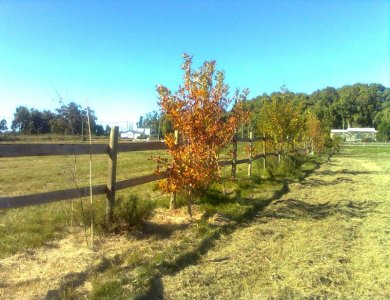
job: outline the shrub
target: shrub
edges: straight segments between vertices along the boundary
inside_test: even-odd
[[[362,137],[362,142],[375,142],[375,139],[371,137],[364,137],[363,139]]]
[[[296,166],[295,161],[292,157],[288,156],[284,156],[281,160],[277,167],[276,174],[279,175],[289,175],[293,174],[296,169]]]
[[[294,175],[297,170],[297,169],[302,163],[301,159],[300,159],[299,155],[295,155],[297,156],[282,156],[280,162],[278,162],[278,159],[270,159],[268,163],[267,164],[267,171],[271,178],[275,176],[279,177],[280,176],[282,177],[287,176]]]
[[[113,214],[114,214],[114,221],[115,227],[127,228],[138,227],[140,226],[147,220],[152,216],[155,205],[149,201],[142,201],[135,195],[131,195],[126,198],[120,197],[117,199]]]

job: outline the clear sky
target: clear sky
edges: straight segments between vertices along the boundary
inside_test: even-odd
[[[59,107],[57,91],[66,102],[74,101],[84,106],[86,102],[94,109],[99,121],[104,124],[116,122],[137,121],[139,116],[158,109],[155,87],[159,83],[176,90],[181,81],[181,53],[186,52],[194,55],[195,67],[199,67],[204,60],[217,60],[217,69],[226,71],[226,81],[234,92],[235,88],[247,88],[251,90],[250,97],[279,90],[284,83],[291,91],[309,93],[327,86],[340,87],[346,84],[375,82],[390,87],[390,0],[314,1],[228,1],[167,1],[34,1],[0,0],[0,118],[7,117],[9,128],[16,106],[23,105],[32,108],[53,110]]]

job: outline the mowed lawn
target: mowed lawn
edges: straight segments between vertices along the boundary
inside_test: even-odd
[[[154,297],[170,299],[390,299],[390,147],[362,146],[360,147],[344,147],[339,155],[333,156],[330,161],[300,183],[290,184],[290,191],[280,199],[273,202],[261,212],[250,225],[220,239],[214,249],[210,251],[195,265],[189,267],[173,275],[156,279]]]

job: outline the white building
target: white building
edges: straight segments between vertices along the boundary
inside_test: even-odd
[[[358,142],[368,140],[376,141],[376,135],[377,131],[373,128],[352,128],[348,127],[347,129],[332,129],[331,132],[331,137],[339,136],[340,137],[344,140],[348,142]]]
[[[135,140],[145,138],[143,139],[148,139],[150,136],[150,128],[136,128],[134,129],[125,131],[121,132],[120,138],[127,139]]]

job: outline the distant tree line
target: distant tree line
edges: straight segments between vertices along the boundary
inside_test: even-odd
[[[290,102],[298,107],[300,113],[310,113],[321,121],[321,125],[324,130],[330,131],[330,129],[345,129],[348,127],[375,127],[378,131],[378,137],[382,139],[390,139],[390,89],[380,84],[364,84],[359,83],[352,85],[346,85],[340,88],[327,87],[321,90],[317,90],[310,94],[300,93],[294,93],[282,86],[281,91],[270,94],[263,94],[245,102],[245,106],[246,110],[251,112],[251,117],[249,122],[240,128],[239,134],[246,137],[250,129],[254,130],[258,134],[262,134],[261,120],[264,119],[264,106],[269,105],[274,99],[274,103],[282,101],[276,99],[288,99],[283,101]],[[138,123],[139,127],[150,127],[155,137],[162,137],[166,134],[172,132],[172,125],[169,119],[162,113],[153,111],[140,118]],[[293,117],[286,114],[286,120]]]
[[[281,91],[270,94],[263,94],[245,102],[245,109],[251,112],[250,122],[242,126],[239,132],[242,136],[247,136],[250,129],[257,131],[257,134],[261,134],[261,121],[264,117],[264,107],[277,98],[287,98],[289,102],[300,107],[301,112],[309,112],[319,119],[324,130],[329,130],[333,128],[362,127],[375,127],[378,131],[378,138],[390,140],[390,89],[380,84],[364,84],[359,83],[352,85],[346,85],[340,88],[327,87],[309,94],[301,93],[294,93],[283,87]],[[54,112],[47,110],[40,111],[33,108],[30,109],[24,106],[17,107],[11,126],[11,130],[26,134],[43,134],[48,133],[68,135],[80,135],[87,130],[87,111],[78,104],[72,102],[67,105],[63,104]],[[157,111],[153,111],[141,117],[137,124],[138,128],[151,128],[151,138],[162,138],[173,131],[172,122],[165,114]],[[110,128],[95,123],[97,119],[93,110],[90,110],[90,117],[92,132],[97,135],[109,134]],[[6,120],[0,120],[0,132],[8,129]]]
[[[14,116],[11,127],[12,131],[27,135],[34,134],[50,134],[73,135],[81,135],[88,132],[87,109],[73,102],[68,103],[70,104],[63,104],[54,112],[47,110],[40,111],[34,108],[29,109],[25,106],[21,106],[17,107]],[[104,135],[106,132],[102,125],[96,124],[97,119],[93,110],[89,109],[90,124],[92,133],[96,135]]]
[[[151,138],[155,139],[159,139],[163,138],[166,134],[174,132],[172,123],[165,113],[163,113],[156,111],[152,111],[143,116],[140,117],[139,122],[137,122],[137,127],[140,128],[150,128],[151,130]]]
[[[264,116],[262,114],[264,105],[271,102],[273,98],[279,98],[288,96],[289,102],[294,103],[301,108],[301,112],[309,112],[313,114],[321,121],[322,127],[327,130],[334,129],[345,129],[348,127],[375,127],[378,131],[378,137],[382,139],[390,139],[390,89],[380,84],[364,84],[359,83],[352,85],[346,85],[340,88],[327,87],[321,90],[317,90],[311,94],[299,93],[293,93],[285,89],[279,92],[272,93],[271,95],[264,94],[246,102],[246,109],[251,111],[251,120],[248,127],[255,128],[260,128],[258,124]],[[245,135],[244,127],[241,133]]]

